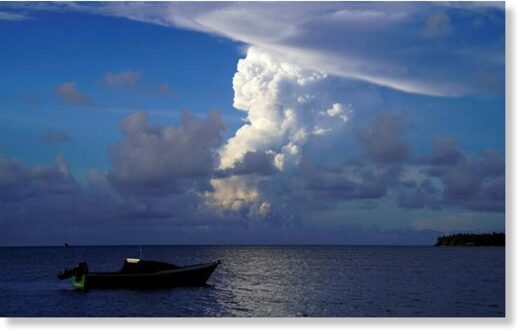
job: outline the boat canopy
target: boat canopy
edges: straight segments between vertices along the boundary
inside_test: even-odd
[[[131,263],[128,258],[124,263],[122,268],[119,271],[119,273],[130,274],[130,273],[134,274],[153,273],[162,271],[175,269],[180,268],[174,264],[156,261],[142,260],[138,260]]]

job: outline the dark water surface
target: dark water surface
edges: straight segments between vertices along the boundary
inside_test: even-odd
[[[503,317],[505,313],[505,249],[492,247],[452,247],[446,248],[424,247],[241,246],[145,246],[143,250],[143,258],[173,262],[181,265],[221,259],[222,263],[210,279],[208,287],[146,291],[128,290],[95,290],[84,292],[72,291],[70,280],[58,281],[55,276],[61,269],[73,267],[78,261],[87,261],[92,271],[114,271],[119,269],[125,257],[139,257],[139,247],[48,247],[0,248],[0,317],[30,316],[46,317],[93,316],[165,316],[169,317],[190,316],[313,316],[317,317],[396,316],[458,316]]]

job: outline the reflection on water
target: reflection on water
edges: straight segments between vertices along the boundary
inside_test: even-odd
[[[87,261],[92,271],[111,271],[119,268],[124,258],[138,256],[138,247],[0,248],[0,299],[0,316],[321,316],[505,316],[505,279],[504,248],[368,247],[220,247],[156,246],[143,248],[143,258],[186,264],[221,259],[222,263],[213,274],[206,287],[182,288],[149,291],[127,290],[97,290],[78,292],[70,289],[70,282],[56,280],[56,273],[81,261]]]

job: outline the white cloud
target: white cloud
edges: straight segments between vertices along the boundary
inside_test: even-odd
[[[313,139],[319,140],[339,129],[347,122],[349,113],[353,110],[351,105],[344,102],[345,96],[338,98],[333,90],[335,83],[325,72],[305,69],[297,65],[279,60],[255,47],[250,47],[247,56],[239,61],[233,81],[234,97],[234,107],[247,113],[247,122],[229,139],[220,152],[220,170],[238,169],[245,161],[245,157],[252,153],[265,157],[272,158],[272,163],[278,172],[285,173],[288,181],[292,173],[298,169],[305,146]],[[283,216],[276,216],[275,220],[285,223],[298,221],[292,210],[287,207],[285,201],[272,193],[278,191],[273,183],[285,183],[278,180],[236,175],[227,178],[211,180],[214,191],[205,195],[206,204],[213,208],[219,208],[224,212],[234,212],[249,218],[260,217],[264,222],[272,212],[284,212]]]
[[[282,170],[296,166],[299,162],[303,147],[309,140],[312,134],[317,131],[321,135],[336,128],[347,120],[346,112],[341,104],[327,92],[331,84],[326,73],[304,69],[296,65],[279,61],[268,54],[255,48],[250,48],[245,59],[240,60],[237,66],[237,71],[233,79],[234,97],[234,107],[246,112],[248,123],[241,127],[222,149],[220,155],[220,165],[222,169],[233,167],[248,152],[264,151],[275,154],[275,163],[278,169]],[[338,123],[334,118],[340,119]]]
[[[231,176],[225,179],[214,179],[210,181],[214,191],[204,193],[206,205],[223,214],[228,211],[237,212],[245,218],[266,217],[269,213],[271,208],[271,204],[265,200],[255,186],[249,183],[251,178],[240,176]]]
[[[343,106],[339,103],[334,103],[331,108],[326,111],[326,114],[330,117],[336,117],[340,118],[343,122],[347,122],[348,118],[345,111]],[[348,107],[350,112],[352,111],[352,107],[350,104]]]

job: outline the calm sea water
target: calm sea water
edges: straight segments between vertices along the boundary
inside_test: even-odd
[[[458,247],[446,248],[424,247],[401,247],[235,246],[143,246],[143,258],[168,261],[183,265],[221,259],[222,263],[210,278],[208,287],[183,288],[149,291],[127,290],[95,290],[84,292],[73,291],[69,280],[63,281],[56,280],[56,274],[65,267],[71,268],[79,261],[87,261],[92,271],[111,271],[119,269],[124,258],[139,256],[139,247],[56,247],[0,248],[0,317],[35,316],[39,317],[118,316],[162,317],[267,316],[355,317],[359,316],[408,317],[440,316],[445,317],[503,317],[505,313],[505,248],[484,247],[480,248]]]

